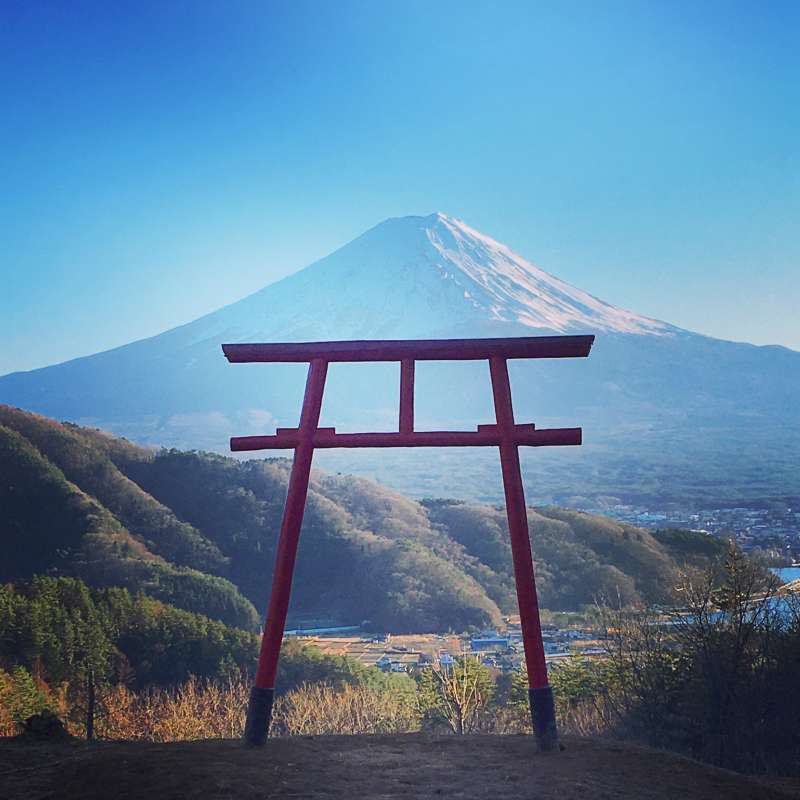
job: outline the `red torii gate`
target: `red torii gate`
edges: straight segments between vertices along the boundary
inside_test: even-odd
[[[263,745],[267,739],[271,717],[278,660],[285,626],[296,554],[307,494],[314,448],[493,446],[499,447],[516,586],[529,685],[529,697],[534,731],[541,750],[550,751],[558,748],[553,695],[547,678],[518,446],[581,445],[581,428],[536,429],[534,424],[515,424],[507,359],[587,357],[595,336],[570,336],[429,340],[355,341],[300,343],[222,344],[222,349],[229,362],[308,362],[309,366],[299,428],[277,428],[275,435],[235,437],[230,440],[231,450],[295,449],[277,550],[274,575],[255,681],[250,696],[244,737],[250,745]],[[488,360],[497,424],[478,425],[476,431],[414,431],[414,367],[417,360]],[[398,432],[336,433],[335,428],[318,428],[328,363],[335,362],[397,361],[401,366]]]

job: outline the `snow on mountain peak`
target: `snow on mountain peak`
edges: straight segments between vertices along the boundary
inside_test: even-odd
[[[429,240],[444,262],[461,271],[472,284],[468,291],[473,303],[481,306],[493,319],[516,322],[531,327],[563,332],[585,329],[611,332],[663,335],[675,330],[672,326],[610,305],[542,270],[515,253],[507,246],[472,228],[462,221],[439,212],[426,219],[432,222],[425,229]]]
[[[485,335],[486,329],[496,330],[505,323],[539,332],[611,332],[631,334],[667,335],[677,330],[670,325],[612,306],[536,267],[500,242],[439,211],[428,216],[389,218],[323,259],[233,305],[204,318],[204,336],[213,317],[215,330],[225,330],[230,341],[431,337],[457,331]]]

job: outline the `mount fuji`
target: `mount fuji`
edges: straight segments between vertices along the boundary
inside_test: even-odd
[[[219,349],[222,342],[506,336],[563,333],[595,333],[596,343],[589,360],[511,363],[517,421],[557,426],[583,425],[585,446],[577,450],[529,454],[526,459],[529,497],[536,501],[595,505],[599,502],[672,502],[704,504],[800,494],[800,353],[778,346],[759,347],[714,339],[610,305],[544,271],[491,238],[448,216],[436,215],[388,219],[325,258],[229,306],[161,334],[108,351],[45,368],[0,376],[0,402],[83,424],[94,425],[145,444],[226,450],[228,436],[257,434],[296,424],[304,381],[303,365],[228,365]],[[365,473],[411,493],[491,500],[500,497],[499,479],[488,478],[489,455],[435,452],[426,454],[321,453],[325,466]],[[417,427],[470,428],[493,419],[486,364],[420,363],[417,375]],[[396,424],[399,368],[383,365],[333,365],[329,377],[321,423],[343,430],[391,430]]]

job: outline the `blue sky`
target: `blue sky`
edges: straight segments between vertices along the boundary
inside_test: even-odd
[[[0,198],[0,373],[41,366],[151,335],[233,301],[326,254],[386,217],[444,211],[503,241],[540,266],[610,302],[714,336],[800,348],[800,55],[800,4],[773,2],[321,2],[36,2],[5,0],[0,5],[0,166],[3,188]]]

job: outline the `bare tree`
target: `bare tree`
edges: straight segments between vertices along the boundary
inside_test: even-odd
[[[276,704],[275,713],[276,728],[284,735],[404,733],[418,728],[419,720],[413,699],[405,692],[346,685],[338,689],[324,684],[306,684],[280,698]]]
[[[452,664],[440,664],[421,673],[418,683],[419,687],[418,697],[422,708],[424,718],[430,723],[444,722],[452,732],[461,735],[476,731],[481,721],[481,717],[491,697],[492,691],[492,682],[487,670],[477,659],[465,653]]]

